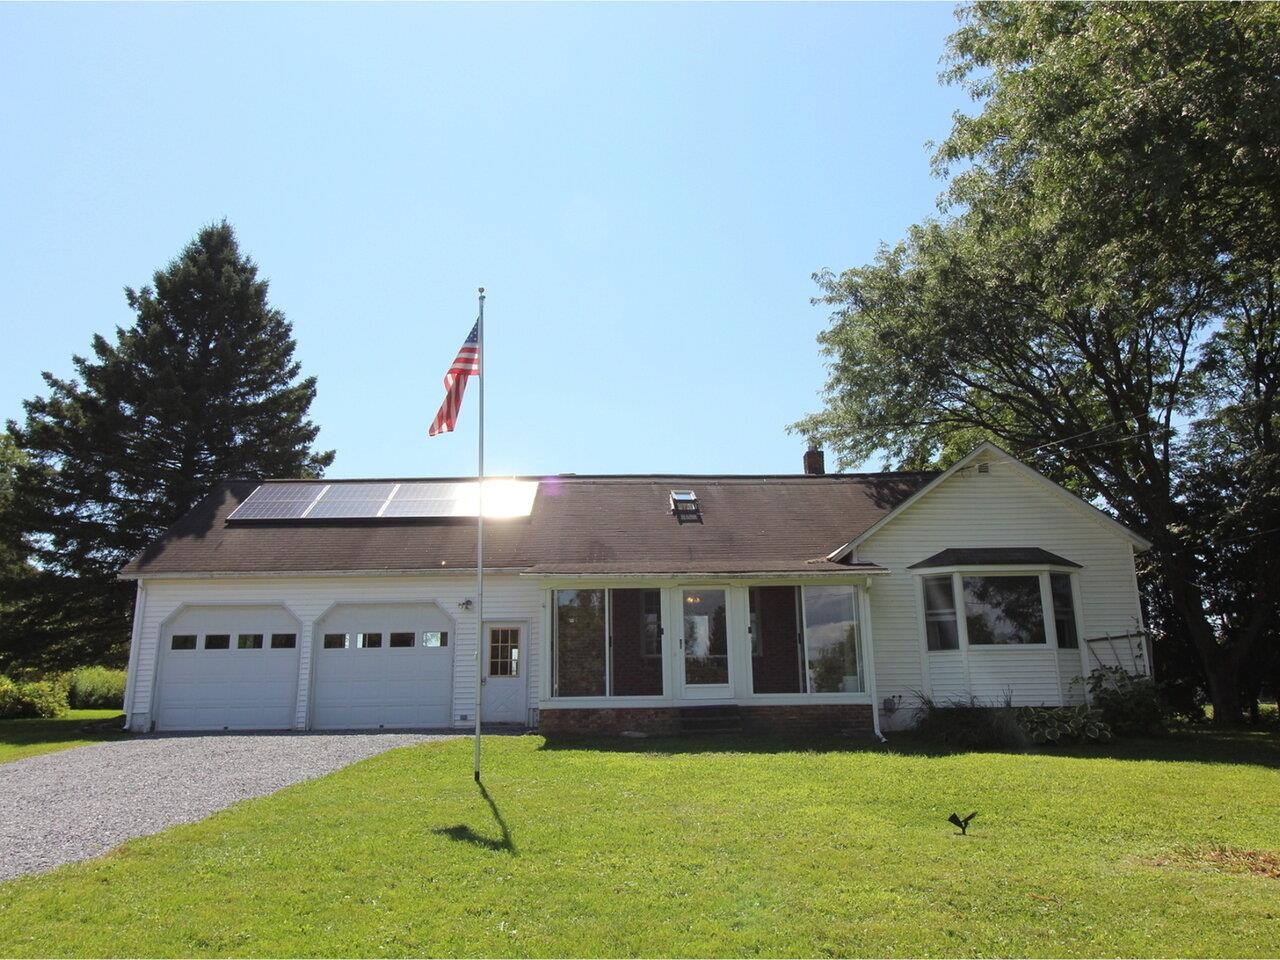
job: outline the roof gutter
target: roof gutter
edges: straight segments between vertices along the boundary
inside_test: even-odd
[[[643,580],[704,578],[719,580],[797,579],[813,580],[846,579],[889,574],[889,570],[882,568],[852,568],[848,571],[771,571],[767,570],[746,572],[686,571],[624,572],[605,571],[581,573],[523,572],[519,574],[521,578],[562,581]]]
[[[122,571],[116,575],[118,580],[229,579],[266,578],[296,578],[337,577],[350,578],[373,577],[419,577],[426,576],[436,578],[474,577],[477,571],[474,567],[452,567],[448,568],[405,568],[358,570],[344,569],[335,570],[291,571],[270,570],[260,571],[173,571],[169,572],[149,571]],[[486,573],[496,575],[517,574],[528,568],[522,567],[493,567],[485,566]]]

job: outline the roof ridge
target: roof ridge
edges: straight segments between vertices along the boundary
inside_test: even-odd
[[[865,479],[934,476],[941,472],[934,470],[903,470],[842,473],[808,474],[694,474],[669,473],[647,474],[581,474],[571,473],[536,475],[486,476],[485,480],[510,480],[532,482],[630,482],[685,481],[692,480],[709,482],[728,481],[791,481],[807,483],[836,482]],[[475,482],[475,477],[420,476],[416,477],[384,477],[300,478],[277,477],[265,478],[227,477],[217,482],[270,484],[285,483],[344,484],[352,483]]]

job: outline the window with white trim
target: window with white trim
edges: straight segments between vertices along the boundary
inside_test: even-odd
[[[663,686],[661,591],[655,588],[553,590],[552,645],[553,697],[662,696]]]
[[[966,575],[962,577],[967,635],[969,646],[1025,644],[1046,644],[1045,615],[1041,595],[1039,575],[1001,574]]]
[[[927,646],[930,651],[959,650],[959,635],[953,581],[951,574],[923,577],[923,585],[925,609],[925,622]]]

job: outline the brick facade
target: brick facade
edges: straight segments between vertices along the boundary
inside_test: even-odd
[[[803,705],[753,705],[734,708],[744,731],[753,733],[872,734],[872,707],[868,704],[807,704]],[[542,709],[539,715],[539,731],[548,736],[571,734],[599,734],[614,735],[629,731],[658,735],[682,733],[681,707],[629,708],[592,708]]]
[[[567,734],[620,734],[626,731],[638,731],[653,734],[677,734],[680,729],[679,711],[674,708],[637,708],[593,709],[573,708],[569,709],[544,709],[539,711],[539,731],[548,736]]]

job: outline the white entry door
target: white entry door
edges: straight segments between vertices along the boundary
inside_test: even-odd
[[[731,646],[729,642],[728,607],[728,592],[722,587],[686,587],[681,592],[681,686],[683,698],[710,699],[732,696],[731,667]]]
[[[527,724],[527,680],[525,631],[523,625],[511,623],[485,623],[484,661],[482,677],[482,700],[481,721],[487,723]]]

